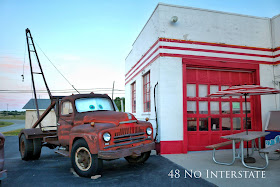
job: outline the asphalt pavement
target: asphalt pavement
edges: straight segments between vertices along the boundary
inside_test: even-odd
[[[8,126],[4,127],[0,127],[0,132],[4,132],[20,129],[25,128],[25,120],[20,120],[4,119],[0,119],[0,121],[11,122],[15,124]]]
[[[111,161],[103,161],[104,165],[101,177],[97,179],[83,178],[73,174],[70,159],[57,154],[53,150],[43,147],[41,157],[39,160],[31,161],[24,161],[20,159],[20,155],[18,149],[18,138],[15,136],[6,137],[5,148],[5,164],[4,168],[7,169],[8,177],[2,181],[2,186],[107,186],[153,186],[160,185],[161,187],[168,186],[199,186],[203,187],[212,186],[216,186],[203,179],[187,175],[185,177],[185,169],[178,165],[161,156],[153,155],[143,164],[137,165],[131,165],[127,163],[125,159],[119,159]],[[173,179],[170,172],[173,170]],[[179,170],[181,173],[177,174]]]

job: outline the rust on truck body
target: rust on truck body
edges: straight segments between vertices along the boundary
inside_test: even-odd
[[[153,148],[153,137],[151,136],[148,137],[146,133],[146,127],[152,127],[150,123],[143,121],[138,121],[133,115],[129,114],[123,112],[109,111],[99,111],[80,113],[73,106],[73,113],[70,115],[60,116],[58,123],[58,139],[60,144],[64,146],[69,146],[70,151],[75,139],[80,138],[85,139],[88,144],[91,154],[98,154],[100,150],[101,152],[108,151],[116,150],[122,148],[122,149],[140,146],[147,143],[151,143],[152,150]],[[75,100],[83,98],[107,98],[112,102],[108,95],[100,94],[79,94],[62,98],[61,102],[69,101],[75,106]],[[111,139],[109,142],[105,142],[101,136],[106,132],[111,133]],[[94,127],[89,124],[94,122]],[[60,105],[60,110],[62,110],[62,105]],[[131,121],[136,121],[133,123],[128,123]],[[115,158],[116,156],[111,156]]]
[[[7,176],[7,172],[8,171],[4,170],[4,148],[5,138],[3,134],[1,132],[0,134],[0,180],[2,180],[6,178]]]

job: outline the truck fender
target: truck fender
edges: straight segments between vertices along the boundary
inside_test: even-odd
[[[69,145],[69,151],[71,152],[74,142],[79,139],[84,139],[87,143],[90,150],[91,154],[97,154],[99,149],[98,139],[97,136],[86,134],[70,134]]]

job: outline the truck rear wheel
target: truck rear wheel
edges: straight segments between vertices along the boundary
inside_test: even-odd
[[[136,156],[138,157],[132,156],[125,157],[126,160],[131,164],[135,164],[144,163],[150,156],[151,151],[146,152],[142,153],[141,152],[141,156]]]
[[[36,160],[40,158],[42,145],[42,139],[40,138],[37,138],[33,139],[33,145],[34,147],[32,159]]]
[[[26,138],[24,134],[22,134],[20,138],[19,147],[20,148],[20,152],[22,160],[32,160],[34,147],[33,142],[33,140],[27,139]]]
[[[72,165],[75,171],[79,176],[84,177],[90,177],[97,174],[101,171],[103,164],[102,160],[98,158],[97,154],[91,154],[88,146],[85,140],[83,139],[78,139],[74,144],[71,153],[71,159]]]

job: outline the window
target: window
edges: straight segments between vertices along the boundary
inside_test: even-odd
[[[108,110],[110,111],[114,111],[114,109],[112,103],[109,99],[105,98],[82,98],[75,100],[75,102],[76,108],[78,112],[83,112],[100,111]]]
[[[62,103],[62,107],[61,114],[64,115],[68,115],[73,113],[73,110],[71,102],[67,101],[66,101]]]
[[[150,101],[150,72],[146,73],[143,77],[143,100],[144,108],[144,112],[150,112],[151,109],[150,104],[151,106]]]
[[[132,113],[136,113],[136,82],[135,82],[131,84],[131,95],[132,101],[131,99],[132,105]]]

